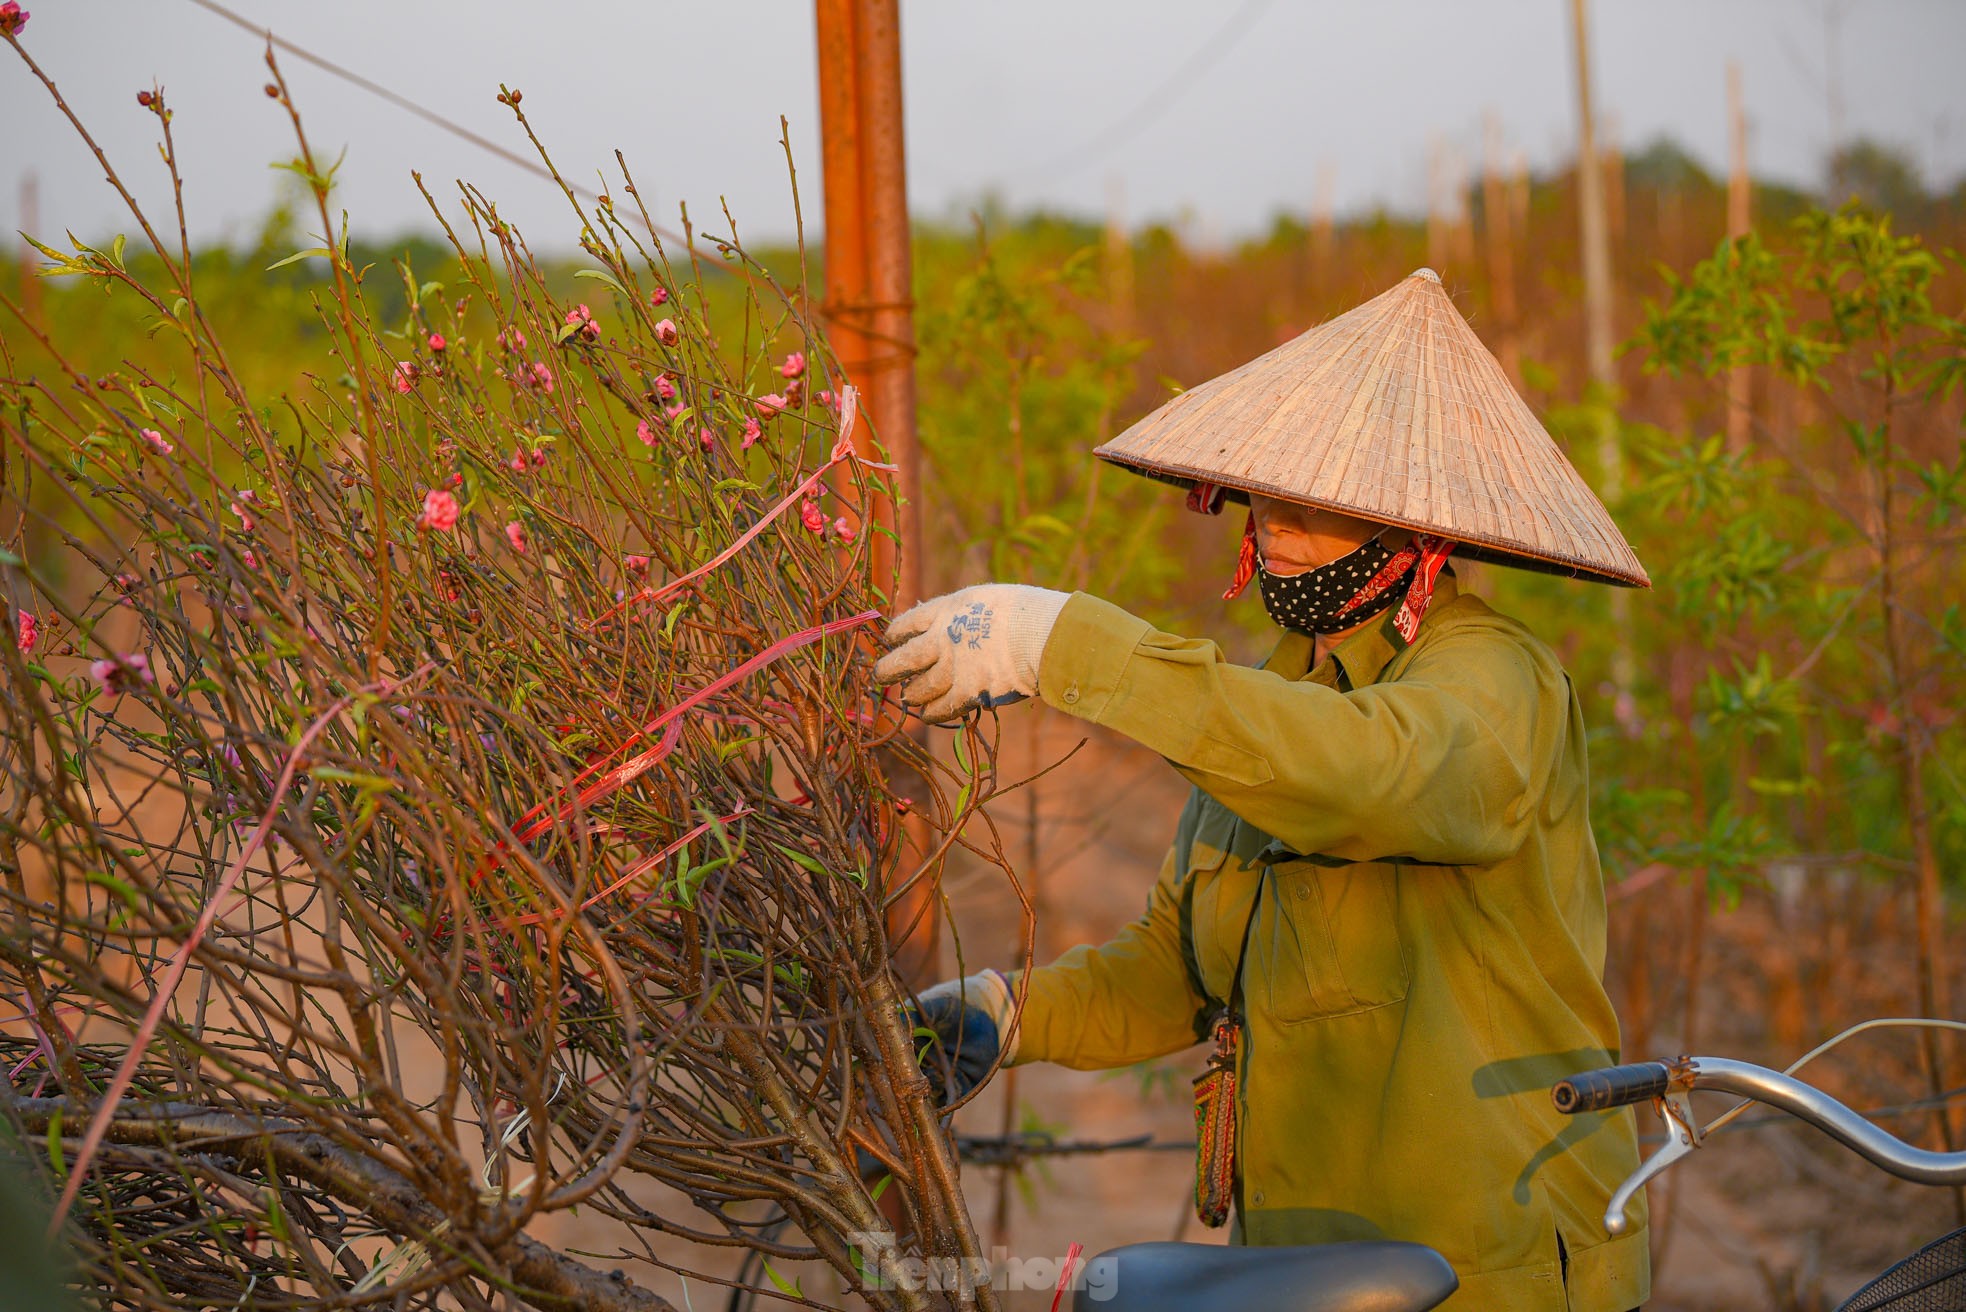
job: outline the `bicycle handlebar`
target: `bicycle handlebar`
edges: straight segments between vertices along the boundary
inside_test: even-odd
[[[1648,1101],[1665,1095],[1670,1085],[1671,1069],[1663,1062],[1646,1062],[1586,1071],[1557,1084],[1552,1092],[1557,1111],[1567,1114],[1604,1110]]]
[[[1809,1123],[1884,1170],[1903,1179],[1931,1185],[1966,1185],[1966,1151],[1946,1153],[1921,1149],[1899,1139],[1819,1089],[1793,1077],[1749,1063],[1720,1058],[1686,1057],[1670,1066],[1654,1062],[1583,1072],[1557,1085],[1552,1094],[1558,1110],[1572,1114],[1606,1109],[1665,1095],[1670,1091],[1700,1089],[1728,1093],[1762,1102]]]
[[[1743,1062],[1703,1057],[1694,1059],[1691,1087],[1729,1093],[1758,1101],[1787,1112],[1811,1124],[1882,1169],[1901,1178],[1929,1185],[1966,1185],[1966,1151],[1946,1153],[1921,1149],[1902,1141],[1819,1089],[1785,1074]]]

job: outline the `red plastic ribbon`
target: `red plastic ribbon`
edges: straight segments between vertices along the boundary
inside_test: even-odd
[[[341,697],[311,721],[289,752],[272,791],[268,807],[168,963],[144,1016],[89,1124],[46,1234],[51,1241],[58,1236],[117,1107],[127,1090],[194,951],[218,916],[221,903],[244,874],[249,863],[268,838],[283,802],[313,741],[362,696],[382,696],[403,691],[437,668],[434,662],[426,662],[401,680],[382,679]]]
[[[1058,1312],[1064,1295],[1070,1286],[1072,1277],[1083,1251],[1083,1244],[1074,1241],[1069,1247],[1061,1266],[1059,1279],[1051,1306],[1051,1312]]]
[[[582,901],[574,911],[584,912],[634,880],[654,869],[689,843],[717,825],[727,825],[751,813],[753,809],[747,804],[715,820],[706,820],[693,827],[655,853],[632,864],[612,883]],[[539,912],[514,918],[508,924],[513,927],[541,923],[549,913]]]
[[[853,616],[831,621],[783,638],[774,643],[649,721],[611,752],[588,765],[561,793],[574,792],[573,797],[548,813],[552,800],[533,806],[513,827],[515,836],[523,843],[643,775],[668,755],[678,743],[681,730],[680,717],[781,656],[833,634],[857,627],[882,616],[878,609],[869,609]],[[609,768],[607,762],[659,730],[667,730],[656,745]],[[473,883],[495,868],[502,846],[492,852],[474,876]]]
[[[850,384],[841,390],[839,435],[829,459],[762,516],[759,521],[716,556],[698,568],[658,586],[648,586],[617,604],[591,622],[590,630],[595,629],[630,607],[660,601],[725,563],[760,534],[787,509],[806,495],[838,464],[850,459],[868,468],[897,473],[898,466],[866,459],[855,452],[852,445],[852,435],[857,417],[857,392]]]

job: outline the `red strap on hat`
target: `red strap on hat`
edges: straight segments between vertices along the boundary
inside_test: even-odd
[[[1418,535],[1411,543],[1389,558],[1381,568],[1336,614],[1340,617],[1371,602],[1413,570],[1414,578],[1394,618],[1395,627],[1405,641],[1411,643],[1430,603],[1437,576],[1457,543],[1435,535]]]
[[[1226,495],[1226,489],[1219,485],[1203,481],[1197,481],[1191,487],[1185,504],[1190,511],[1213,515],[1221,513]]]
[[[1434,535],[1422,535],[1414,541],[1419,550],[1419,561],[1415,576],[1395,616],[1395,627],[1405,641],[1411,643],[1430,603],[1437,577],[1457,543]]]
[[[1257,546],[1253,509],[1247,518],[1239,549],[1236,569],[1230,586],[1223,594],[1224,600],[1232,600],[1240,596],[1254,576],[1256,568],[1256,558]]]

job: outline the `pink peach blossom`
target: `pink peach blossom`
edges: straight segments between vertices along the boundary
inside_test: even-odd
[[[816,498],[808,497],[801,504],[800,514],[803,526],[813,533],[823,533],[827,523],[820,509]]]
[[[657,438],[657,434],[648,421],[644,419],[638,422],[636,430],[636,437],[646,446],[653,446]]]
[[[432,331],[427,340],[427,346],[433,353],[443,353],[447,348],[447,342],[443,335]]]
[[[447,531],[453,529],[458,521],[460,510],[457,500],[451,492],[441,489],[433,489],[426,493],[422,513],[416,525],[421,530]]]
[[[30,12],[22,9],[16,0],[7,0],[5,4],[0,4],[0,33],[11,35],[16,34],[22,30],[31,16]]]
[[[764,419],[769,419],[785,410],[787,403],[786,398],[780,394],[773,393],[759,397],[754,404],[757,414]]]
[[[657,285],[651,292],[649,298],[651,305],[658,308],[667,303],[669,299],[669,293],[667,289]]]
[[[174,445],[161,434],[158,430],[145,428],[140,430],[140,435],[151,448],[161,454],[168,455],[173,453]]]
[[[698,438],[701,448],[706,452],[711,451],[715,445],[715,438],[713,432],[707,426],[699,429]]]
[[[852,542],[857,536],[857,529],[843,516],[835,519],[833,526],[836,536],[845,542]]]
[[[672,423],[683,413],[686,408],[680,401],[665,408],[664,415]]]
[[[38,641],[39,627],[35,615],[20,609],[17,613],[17,650],[24,656],[32,652]]]
[[[523,554],[527,548],[527,540],[524,528],[518,521],[509,521],[504,528],[505,536],[514,551]]]
[[[647,571],[650,565],[650,559],[647,555],[630,553],[624,557],[624,565],[631,572],[639,574]]]
[[[655,327],[655,335],[658,342],[665,346],[673,346],[678,343],[680,335],[678,327],[672,319],[665,318],[657,323]]]
[[[154,683],[154,677],[147,658],[143,653],[131,653],[92,662],[91,673],[104,693],[111,696],[118,696]]]
[[[523,448],[515,448],[514,455],[506,462],[508,467],[516,474],[524,474],[529,467],[527,454]]]
[[[806,359],[803,353],[795,351],[788,354],[780,368],[781,375],[788,379],[794,379],[800,377],[806,370]]]
[[[600,335],[600,330],[588,306],[580,303],[575,309],[567,311],[564,322],[569,325],[576,325],[580,335],[588,340],[596,340]]]
[[[250,534],[256,528],[256,521],[249,511],[238,501],[234,501],[230,506],[230,511],[241,520],[241,530]]]
[[[757,418],[753,417],[747,417],[744,423],[742,440],[740,449],[747,450],[753,446],[762,436],[762,427]]]
[[[550,394],[554,391],[555,383],[554,376],[550,368],[544,362],[536,362],[531,365],[528,377],[528,384],[542,393]]]
[[[659,400],[667,401],[675,399],[677,392],[674,382],[665,374],[657,377],[653,386],[654,393]]]
[[[393,379],[394,390],[401,394],[407,394],[415,387],[419,371],[413,361],[401,361],[396,364]]]

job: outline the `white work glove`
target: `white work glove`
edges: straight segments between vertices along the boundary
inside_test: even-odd
[[[1026,585],[986,584],[966,588],[919,604],[894,620],[885,635],[893,649],[875,664],[875,679],[883,685],[908,680],[902,691],[903,702],[919,707],[922,719],[933,722],[952,720],[974,706],[1001,706],[1036,694],[1038,670],[1045,644],[1069,594]]]

